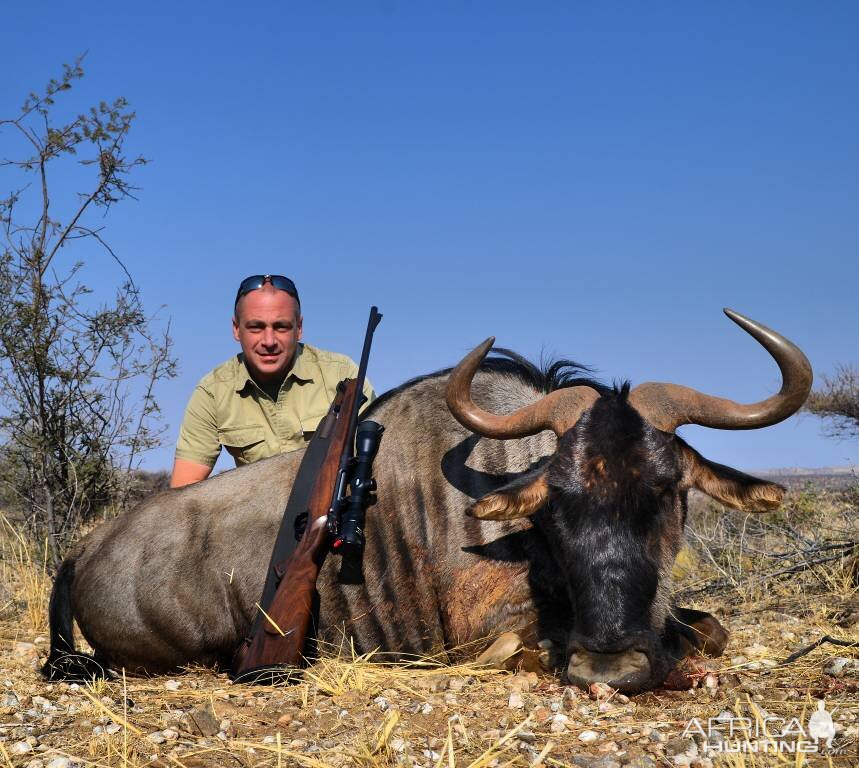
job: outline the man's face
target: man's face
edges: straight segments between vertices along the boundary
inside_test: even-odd
[[[251,375],[259,382],[275,381],[284,377],[291,366],[298,343],[302,337],[302,319],[298,313],[298,305],[294,298],[284,291],[273,288],[269,284],[250,292],[240,299],[233,322],[233,336],[241,345],[245,361]]]

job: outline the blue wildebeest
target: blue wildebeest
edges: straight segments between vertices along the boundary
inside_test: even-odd
[[[365,414],[387,427],[375,465],[379,501],[368,513],[364,585],[338,584],[335,558],[328,558],[320,576],[317,633],[322,640],[350,636],[356,649],[425,655],[511,630],[527,643],[551,646],[554,665],[576,684],[603,681],[628,692],[657,687],[683,654],[708,642],[718,653],[727,636],[712,616],[671,605],[671,568],[682,541],[688,489],[695,488],[737,510],[762,511],[778,507],[784,488],[706,460],[674,433],[681,423],[725,429],[753,429],[775,424],[800,409],[811,386],[811,368],[802,352],[782,336],[731,311],[729,316],[767,349],[782,370],[782,391],[758,403],[743,405],[672,384],[649,383],[609,388],[587,378],[573,363],[556,363],[543,372],[512,353],[484,361],[492,340],[478,347],[453,370],[424,376],[382,396]],[[101,665],[158,674],[192,663],[225,663],[253,620],[271,549],[301,452],[271,458],[184,488],[163,492],[83,538],[60,567],[51,601],[51,653],[44,673],[58,679],[99,670],[91,658],[73,654],[72,621],[74,617]]]

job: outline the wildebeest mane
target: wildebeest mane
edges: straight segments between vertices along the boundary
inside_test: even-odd
[[[493,348],[480,367],[480,371],[489,371],[516,377],[544,395],[557,390],[577,386],[589,386],[603,396],[618,392],[618,387],[610,387],[590,376],[592,369],[575,361],[567,359],[550,359],[543,361],[538,365],[515,352],[505,348]],[[452,366],[413,378],[379,396],[367,410],[361,415],[367,419],[380,406],[404,390],[426,380],[447,375],[451,372]]]

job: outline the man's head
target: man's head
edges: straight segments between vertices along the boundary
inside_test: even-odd
[[[277,381],[285,376],[293,362],[298,343],[302,336],[302,320],[297,291],[292,281],[280,276],[262,275],[244,279],[237,294],[233,320],[233,336],[241,345],[246,365],[252,376],[259,382]]]

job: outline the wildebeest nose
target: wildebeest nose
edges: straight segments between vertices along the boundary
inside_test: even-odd
[[[651,666],[648,654],[638,648],[631,648],[615,653],[598,653],[580,647],[572,651],[568,664],[566,675],[571,683],[586,688],[593,682],[603,682],[624,692],[636,692],[647,686],[651,676]]]

